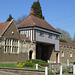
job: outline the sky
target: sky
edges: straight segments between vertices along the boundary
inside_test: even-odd
[[[75,30],[75,0],[39,0],[41,7],[43,15],[45,18],[45,20],[55,28],[59,28],[64,29],[64,30],[69,32],[72,38],[74,36]],[[0,23],[3,22],[7,21],[6,20],[9,16],[10,13],[14,19],[15,20],[19,19],[17,18],[22,16],[25,15],[29,15],[31,10],[31,7],[33,3],[34,2],[38,0],[0,0]]]

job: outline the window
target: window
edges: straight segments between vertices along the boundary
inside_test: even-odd
[[[72,57],[72,52],[70,52],[70,57]]]
[[[55,39],[58,40],[59,38],[59,36],[57,34]]]
[[[17,39],[6,39],[5,42],[5,53],[18,53],[18,52],[19,46],[18,48],[19,44],[18,46],[19,42]]]
[[[44,38],[44,32],[42,31],[40,31],[40,36],[43,36]]]
[[[64,57],[64,52],[62,50],[61,55],[61,57]]]
[[[52,34],[50,32],[48,38],[51,38],[52,40]]]
[[[25,34],[25,31],[20,31],[20,34]]]

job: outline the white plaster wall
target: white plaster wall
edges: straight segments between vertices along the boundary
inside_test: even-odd
[[[54,44],[55,46],[55,51],[59,51],[59,39],[57,40],[58,39],[54,39],[56,38],[55,35],[52,35],[52,39],[47,37],[50,36],[46,33],[43,34],[43,36],[40,36],[40,31],[36,30],[36,41],[47,43]]]

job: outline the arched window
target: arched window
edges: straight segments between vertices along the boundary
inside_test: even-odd
[[[64,57],[64,52],[62,50],[61,55],[61,57]]]
[[[70,57],[72,57],[72,52],[70,52]]]

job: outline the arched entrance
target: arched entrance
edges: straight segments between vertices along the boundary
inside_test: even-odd
[[[58,53],[56,53],[56,63],[58,63]]]
[[[29,59],[32,59],[32,53],[34,52],[30,51],[29,52]]]

